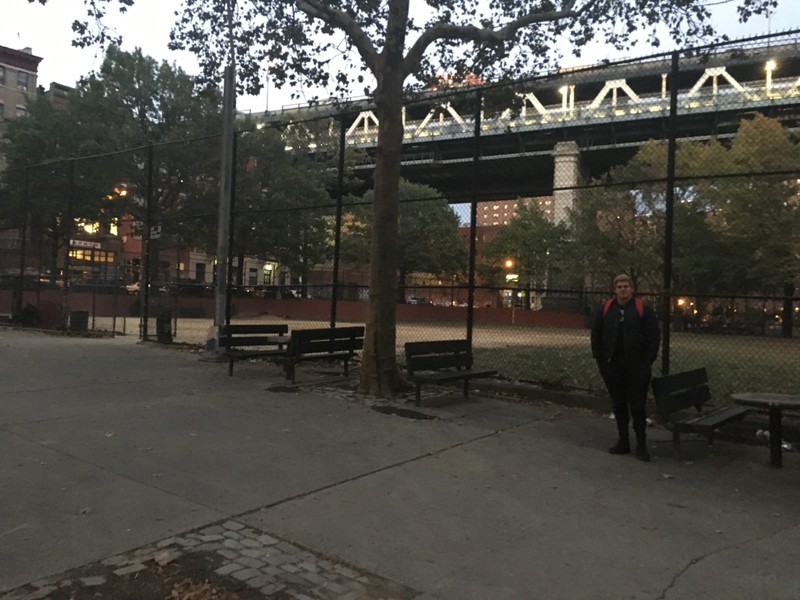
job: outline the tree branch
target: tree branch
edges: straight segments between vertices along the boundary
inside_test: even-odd
[[[369,37],[354,18],[344,12],[330,7],[326,2],[318,0],[296,0],[296,5],[299,10],[310,17],[319,19],[332,26],[343,31],[350,39],[364,61],[368,69],[373,73],[377,73],[378,63],[378,52]]]
[[[473,26],[459,26],[446,23],[440,23],[429,28],[419,37],[409,51],[404,61],[404,73],[408,75],[416,71],[428,47],[437,40],[447,39],[480,42],[500,42],[512,39],[518,30],[537,23],[554,22],[578,17],[590,9],[599,0],[590,0],[581,8],[576,10],[575,6],[578,0],[567,0],[561,10],[538,13],[534,11],[497,29],[493,28],[481,28]]]

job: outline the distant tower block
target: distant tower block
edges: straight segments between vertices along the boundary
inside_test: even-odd
[[[554,159],[554,190],[553,194],[554,202],[553,219],[555,223],[567,222],[577,193],[575,186],[581,185],[582,173],[579,148],[575,141],[565,141],[556,143],[553,153]]]

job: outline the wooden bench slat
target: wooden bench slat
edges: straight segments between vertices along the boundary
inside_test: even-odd
[[[296,345],[292,346],[292,352],[296,352],[300,354],[321,354],[342,351],[353,351],[363,349],[363,338],[352,338],[340,339],[336,339],[312,340],[307,339],[299,341]]]
[[[220,337],[220,347],[233,348],[245,346],[272,346],[284,344],[288,344],[290,337],[286,336],[271,335],[267,336],[256,336],[243,335],[239,336],[232,336]]]
[[[689,425],[693,427],[700,428],[716,427],[727,422],[749,413],[750,409],[746,407],[734,405],[728,406],[721,406],[707,412],[702,412],[690,419],[681,422],[681,425]]]
[[[672,394],[676,391],[701,386],[708,386],[708,376],[705,367],[693,370],[687,371],[654,378],[652,384],[654,393],[664,396]]]
[[[409,342],[405,344],[406,355],[421,355],[443,353],[453,353],[460,352],[469,353],[470,349],[467,340],[438,340],[432,341]]]
[[[407,359],[407,367],[410,371],[415,372],[419,370],[435,370],[445,368],[449,368],[470,369],[472,360],[471,355],[459,354],[446,354],[442,355],[409,356]]]
[[[415,375],[410,378],[414,382],[430,382],[453,381],[466,378],[475,378],[496,376],[497,371],[491,370],[472,371],[467,371],[435,372],[421,375]]]
[[[277,335],[288,334],[289,328],[287,324],[233,324],[226,326],[221,329],[221,335],[232,334],[272,334]]]

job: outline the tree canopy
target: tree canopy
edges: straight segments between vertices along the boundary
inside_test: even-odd
[[[800,192],[796,174],[800,169],[800,149],[777,120],[757,115],[743,121],[729,145],[718,141],[678,143],[676,158],[673,283],[674,288],[709,294],[783,293],[784,286],[794,283],[800,272]],[[574,244],[582,258],[582,269],[590,281],[606,282],[617,272],[629,272],[639,286],[658,290],[662,280],[665,194],[664,180],[667,164],[666,143],[648,141],[628,164],[615,168],[580,194],[571,217]]]
[[[464,241],[459,235],[459,222],[457,216],[443,196],[432,187],[400,179],[398,282],[400,289],[400,300],[404,301],[403,289],[407,275],[417,272],[448,276],[463,274],[467,266],[467,248]],[[342,259],[353,264],[369,264],[369,241],[371,236],[373,192],[369,190],[358,200],[359,204],[349,207],[342,239]]]

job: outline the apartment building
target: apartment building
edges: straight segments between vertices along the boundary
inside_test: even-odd
[[[516,214],[518,206],[522,204],[532,204],[538,206],[541,211],[551,220],[553,219],[553,196],[547,196],[545,197],[521,198],[510,200],[490,201],[478,203],[477,220],[476,224],[479,226],[499,226],[508,225]]]
[[[27,111],[26,105],[28,99],[33,99],[37,93],[37,78],[38,66],[43,58],[33,55],[31,47],[18,50],[0,45],[0,121],[23,116]]]

